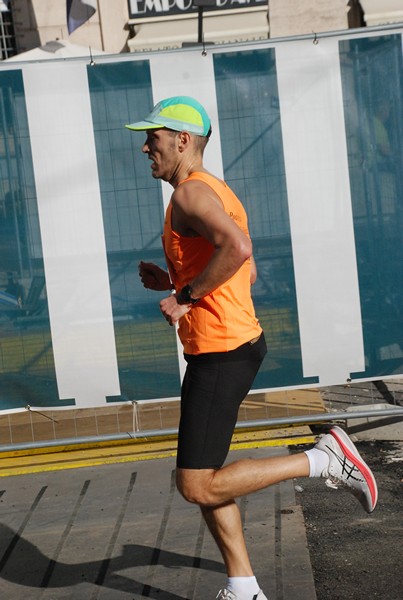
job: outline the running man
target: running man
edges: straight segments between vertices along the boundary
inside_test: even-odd
[[[177,487],[186,500],[199,505],[204,518],[222,554],[228,577],[225,587],[218,592],[217,600],[267,600],[254,575],[244,540],[240,515],[235,499],[288,479],[304,477],[324,477],[332,486],[346,483],[368,513],[373,511],[377,501],[377,486],[373,475],[344,431],[335,426],[311,449],[301,453],[273,458],[238,460],[224,466],[241,402],[248,393],[267,350],[263,332],[255,315],[250,289],[257,277],[246,213],[240,201],[225,183],[207,171],[203,165],[203,153],[211,134],[210,120],[204,108],[193,98],[181,96],[161,100],[143,121],[127,125],[128,129],[147,132],[142,150],[151,161],[152,177],[171,183],[173,191],[165,217],[163,243],[168,271],[152,263],[140,262],[138,274],[147,289],[171,292],[160,303],[161,314],[172,327],[177,324],[187,366],[182,386],[177,461]]]

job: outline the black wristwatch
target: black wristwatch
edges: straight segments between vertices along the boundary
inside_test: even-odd
[[[197,298],[197,299],[191,297],[192,291],[192,289],[190,285],[185,285],[180,291],[177,295],[176,297],[178,304],[182,305],[186,304],[190,304],[194,305],[201,299]]]

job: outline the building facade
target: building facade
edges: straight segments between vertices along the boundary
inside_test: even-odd
[[[5,59],[57,40],[67,40],[71,43],[112,54],[172,49],[199,43],[233,43],[279,37],[399,22],[403,22],[403,8],[401,0],[304,0],[211,0],[97,0],[95,14],[69,36],[66,15],[66,0],[1,0],[0,7],[1,58]]]

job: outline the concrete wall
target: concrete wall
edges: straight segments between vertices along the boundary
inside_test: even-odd
[[[403,22],[403,4],[402,0],[360,0],[362,8],[363,8],[365,21],[367,26],[373,26],[383,24]]]
[[[348,11],[347,0],[315,0],[306,0],[302,2],[299,0],[270,0],[270,38],[285,36],[307,34],[333,30],[342,30],[348,28],[348,20],[347,15]]]

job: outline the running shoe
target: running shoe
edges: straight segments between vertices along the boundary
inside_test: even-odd
[[[239,600],[239,597],[231,591],[226,588],[219,590],[217,597],[216,595],[216,600]],[[251,600],[267,600],[266,596],[263,593],[261,589],[260,591],[251,598]]]
[[[374,509],[377,503],[378,493],[376,481],[373,474],[368,466],[361,457],[352,441],[346,433],[340,427],[334,426],[328,434],[323,435],[315,447],[327,453],[329,457],[329,467],[322,472],[322,476],[327,478],[326,485],[333,488],[337,488],[340,484],[347,485],[352,493],[354,494],[367,512],[371,513]]]

